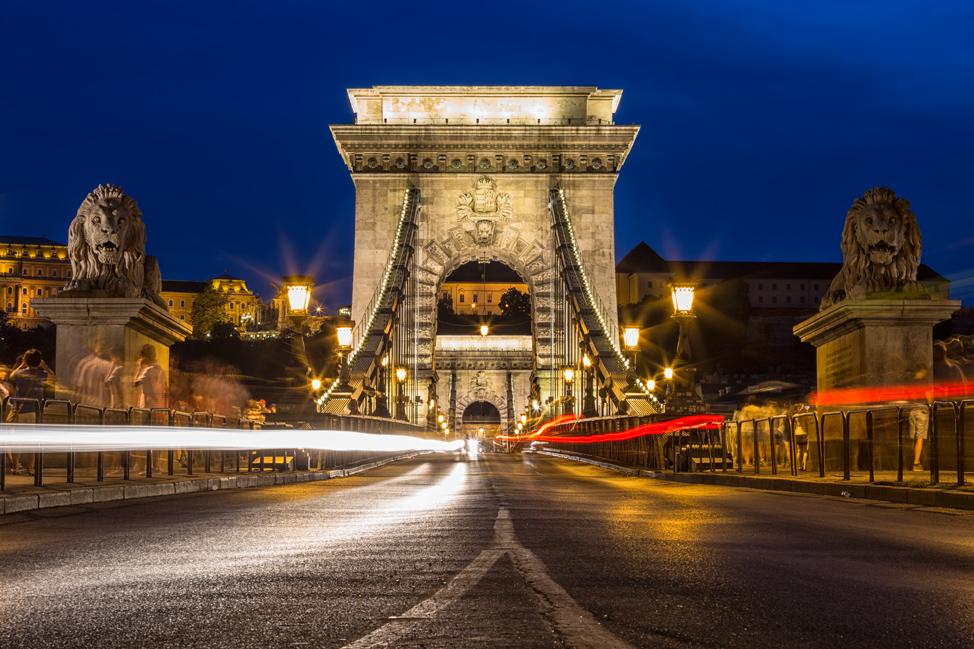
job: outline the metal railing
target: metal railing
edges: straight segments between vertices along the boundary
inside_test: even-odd
[[[336,451],[315,449],[314,453],[292,448],[232,449],[188,449],[165,447],[140,450],[36,452],[20,453],[27,469],[32,465],[33,485],[42,488],[46,477],[63,476],[68,483],[78,483],[82,473],[98,482],[104,482],[109,473],[121,474],[121,480],[132,480],[137,474],[151,479],[159,474],[194,476],[201,466],[204,474],[240,473],[245,471],[328,470],[354,465],[388,455],[386,451]],[[219,428],[254,430],[291,429],[291,423],[260,422],[205,412],[186,412],[165,408],[109,408],[71,402],[67,400],[7,397],[0,404],[0,431],[13,426],[31,425],[26,422],[11,423],[6,420],[11,410],[28,403],[35,407],[35,424],[65,424],[82,429],[87,426],[141,426]],[[414,427],[398,421],[368,417],[343,417],[331,415],[316,415],[328,429],[382,434],[395,432],[415,434]],[[18,470],[8,462],[9,447],[0,446],[0,491],[7,488],[8,469]]]
[[[564,452],[652,469],[679,472],[728,472],[777,475],[784,470],[793,477],[826,477],[831,474],[842,480],[864,479],[870,483],[902,483],[909,473],[932,483],[964,485],[971,458],[966,457],[967,440],[974,436],[970,415],[974,400],[970,400],[879,406],[845,411],[805,412],[794,414],[724,422],[720,429],[681,430],[673,433],[640,435],[614,441],[558,442],[557,435],[588,436],[625,432],[651,422],[666,421],[666,416],[593,418],[559,424],[547,430],[544,447]],[[911,427],[927,433],[921,449],[922,467],[914,467],[915,439],[907,433]],[[521,438],[521,449],[531,445],[531,437]],[[801,442],[798,429],[805,431]]]

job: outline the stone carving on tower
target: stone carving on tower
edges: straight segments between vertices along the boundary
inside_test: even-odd
[[[513,217],[512,199],[510,193],[498,192],[495,188],[495,182],[489,177],[485,175],[478,180],[476,188],[473,193],[465,192],[458,195],[456,211],[460,222],[474,222],[474,236],[477,243],[482,246],[491,245],[493,241],[494,229],[497,220],[511,221]]]

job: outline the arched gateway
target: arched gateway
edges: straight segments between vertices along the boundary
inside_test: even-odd
[[[582,317],[566,310],[557,256],[560,243],[553,220],[552,196],[559,196],[591,303],[600,303],[598,326],[610,341],[617,340],[613,186],[639,129],[611,122],[622,92],[591,87],[377,87],[347,91],[356,119],[353,124],[330,127],[356,188],[354,272],[352,315],[357,327],[352,379],[365,375],[368,355],[384,356],[388,351],[369,341],[393,274],[398,272],[404,297],[394,317],[396,332],[385,331],[394,362],[408,369],[399,401],[406,401],[420,423],[431,399],[440,396],[439,410],[446,411],[447,392],[455,415],[458,402],[500,401],[501,420],[508,421],[527,404],[533,390],[544,399],[561,395],[559,371],[567,352],[577,354],[578,343],[558,332]],[[436,311],[439,288],[453,269],[470,260],[504,262],[519,273],[531,292],[534,329],[529,342],[531,358],[492,353],[480,360],[474,349],[444,367],[436,352]],[[476,371],[491,373],[491,395],[473,381]],[[368,378],[353,398],[374,394]],[[410,235],[408,255],[401,252],[400,238]],[[618,373],[613,364],[605,374]],[[451,380],[444,390],[444,374]],[[490,335],[482,344],[491,347]]]

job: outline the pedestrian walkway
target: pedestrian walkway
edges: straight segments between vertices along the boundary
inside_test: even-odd
[[[82,506],[89,504],[142,498],[251,487],[259,487],[342,478],[393,462],[428,453],[430,451],[415,451],[330,470],[242,472],[238,473],[203,473],[198,471],[193,474],[158,475],[148,478],[143,474],[132,474],[129,480],[124,479],[121,471],[107,474],[100,483],[94,475],[76,475],[76,482],[66,482],[66,471],[46,468],[44,474],[44,486],[36,487],[32,476],[7,474],[6,489],[0,492],[0,516],[55,507]]]
[[[637,476],[666,481],[813,494],[955,509],[974,510],[974,483],[967,482],[962,486],[956,485],[956,473],[940,471],[940,483],[931,485],[929,472],[907,472],[902,482],[896,482],[896,471],[874,473],[874,482],[870,483],[868,471],[851,472],[849,481],[841,473],[820,477],[818,473],[802,472],[793,477],[787,469],[781,469],[779,474],[738,474],[736,470],[696,472],[649,471],[644,468],[566,452],[544,450],[537,453],[566,458]]]

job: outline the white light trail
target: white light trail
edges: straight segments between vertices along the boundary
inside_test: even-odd
[[[36,424],[10,424],[0,429],[0,449],[24,452],[78,452],[156,449],[161,448],[247,450],[253,449],[288,448],[335,450],[405,451],[409,450],[454,451],[462,447],[463,441],[450,442],[399,435],[382,435],[329,430],[298,430],[292,429],[248,430],[181,427]]]

